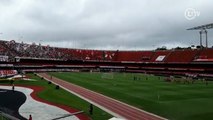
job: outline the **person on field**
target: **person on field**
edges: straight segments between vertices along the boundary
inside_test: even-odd
[[[12,90],[14,93],[15,88],[14,84],[12,84]]]
[[[32,115],[29,115],[29,120],[32,120]]]
[[[208,81],[206,80],[205,79],[206,87],[208,85]]]
[[[134,82],[136,79],[135,75],[133,78]]]
[[[93,105],[91,103],[90,105],[89,112],[91,116],[93,113]]]

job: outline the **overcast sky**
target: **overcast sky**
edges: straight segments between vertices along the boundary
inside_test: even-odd
[[[192,44],[199,45],[199,35],[198,31],[188,31],[185,29],[192,27],[209,23],[213,23],[213,16],[211,12],[213,11],[213,0],[0,0],[0,34],[0,39],[7,40],[14,40],[20,42],[30,43],[35,42],[36,44],[40,43],[44,45],[73,48],[97,49],[128,50],[150,50],[158,47],[165,46],[169,48],[179,46],[184,47],[189,46]],[[194,9],[197,13],[193,19],[189,20],[189,16],[185,16],[185,13],[188,8]],[[211,47],[213,44],[213,30],[208,30],[209,44]]]

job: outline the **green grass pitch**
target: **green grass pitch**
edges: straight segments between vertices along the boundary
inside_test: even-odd
[[[49,73],[49,74],[67,81],[84,87],[116,99],[132,105],[142,109],[156,114],[167,118],[173,120],[196,120],[213,119],[213,83],[209,81],[208,85],[207,85],[201,81],[197,81],[193,84],[187,84],[171,82],[165,82],[163,77],[148,75],[128,73],[114,73],[110,74],[102,73],[73,73],[65,72],[63,73]]]
[[[70,93],[62,89],[56,90],[54,84],[47,84],[49,83],[45,80],[42,80],[40,77],[36,76],[33,74],[29,74],[27,75],[31,77],[30,78],[35,80],[37,81],[27,81],[17,80],[13,83],[16,85],[24,85],[29,86],[27,85],[34,86],[41,86],[45,88],[45,89],[37,94],[37,96],[43,99],[51,102],[60,104],[69,106],[72,108],[78,109],[79,110],[83,110],[85,114],[89,116],[92,120],[107,120],[111,118],[112,116],[104,111],[96,107],[94,107],[94,114],[92,115],[89,114],[89,105],[91,104]],[[10,86],[10,81],[4,79],[0,81],[0,84],[9,84]]]

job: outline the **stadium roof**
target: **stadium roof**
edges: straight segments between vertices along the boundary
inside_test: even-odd
[[[195,27],[187,29],[188,30],[199,30],[208,29],[212,29],[213,27],[213,23],[209,24],[208,24]]]

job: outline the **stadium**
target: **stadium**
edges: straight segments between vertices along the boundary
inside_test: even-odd
[[[17,40],[12,40],[4,39],[0,40],[0,120],[95,120],[164,120],[168,119],[175,120],[186,120],[190,119],[197,120],[213,119],[212,103],[213,81],[213,70],[212,66],[213,62],[213,47],[209,47],[213,43],[207,39],[211,39],[213,23],[203,23],[199,25],[195,24],[187,28],[180,28],[184,31],[198,31],[199,36],[196,36],[196,45],[183,46],[179,46],[172,48],[168,48],[164,46],[149,50],[139,49],[108,49],[107,47],[102,49],[79,47],[63,47],[41,44],[39,40],[32,43]],[[56,44],[62,44],[60,41]]]

